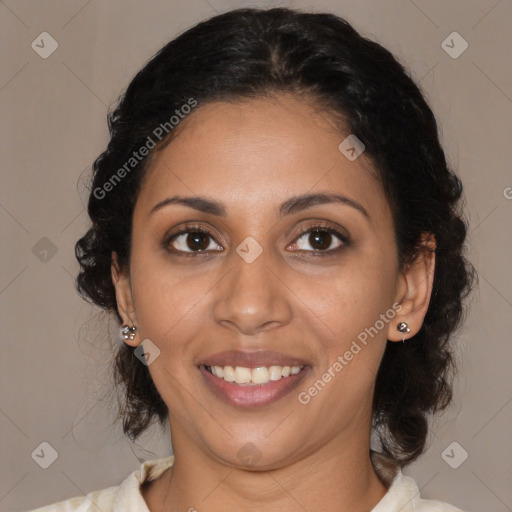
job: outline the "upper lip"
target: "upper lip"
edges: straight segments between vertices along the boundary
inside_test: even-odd
[[[285,354],[267,350],[251,351],[228,350],[210,355],[202,360],[198,365],[211,366],[226,366],[254,368],[263,366],[267,367],[275,365],[278,366],[305,366],[309,364],[302,359]]]

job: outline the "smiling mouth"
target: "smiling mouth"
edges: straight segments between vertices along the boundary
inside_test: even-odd
[[[214,376],[227,382],[244,386],[264,385],[272,381],[278,381],[300,373],[304,366],[281,366],[277,365],[267,366],[260,366],[253,368],[238,366],[211,366],[203,365],[206,370]]]

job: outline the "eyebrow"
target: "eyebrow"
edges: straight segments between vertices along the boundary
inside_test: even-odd
[[[340,194],[328,193],[314,193],[295,196],[282,203],[279,208],[279,213],[280,217],[292,214],[323,204],[338,203],[352,207],[361,213],[369,220],[370,217],[366,209],[359,203],[352,199]],[[202,212],[222,217],[227,217],[227,210],[223,204],[215,200],[202,196],[172,196],[161,201],[152,208],[149,214],[150,215],[168,205],[177,204],[186,206]]]

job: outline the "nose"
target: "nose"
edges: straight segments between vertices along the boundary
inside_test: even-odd
[[[234,254],[228,271],[215,290],[217,296],[213,303],[213,317],[219,324],[246,335],[253,335],[266,330],[286,325],[292,317],[290,298],[291,291],[283,281],[278,268],[279,263],[268,258],[268,252],[264,250],[257,259],[249,263],[237,254]]]

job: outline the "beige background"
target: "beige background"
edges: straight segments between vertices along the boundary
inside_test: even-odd
[[[107,401],[97,402],[109,373],[110,350],[96,310],[79,299],[72,286],[78,267],[73,254],[74,243],[87,227],[85,182],[92,162],[107,144],[106,110],[138,70],[167,40],[205,17],[236,7],[286,5],[307,9],[332,11],[347,18],[358,30],[384,44],[408,65],[423,87],[440,122],[447,156],[465,182],[470,225],[470,252],[480,278],[465,329],[456,340],[461,368],[454,406],[441,417],[427,453],[404,472],[415,477],[425,497],[451,502],[468,511],[512,511],[510,427],[512,394],[510,378],[512,310],[512,275],[510,271],[512,200],[511,146],[512,82],[511,54],[512,40],[512,2],[508,0],[441,0],[248,2],[237,0],[146,1],[96,0],[51,1],[7,0],[0,2],[0,86],[2,173],[0,199],[1,251],[0,297],[2,341],[0,413],[1,445],[0,511],[21,511],[120,483],[142,460],[169,454],[169,437],[147,436],[136,446],[124,439],[121,428],[108,428],[112,413]],[[455,60],[446,53],[440,43],[455,30],[470,44],[467,50]],[[45,60],[30,45],[45,30],[58,42],[58,49]],[[58,457],[48,469],[42,469],[30,455],[45,441],[56,450]],[[455,470],[441,456],[452,442],[457,443],[450,460],[460,461],[465,450],[469,457]]]

